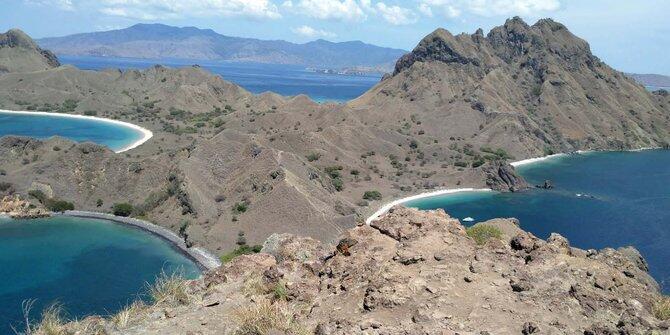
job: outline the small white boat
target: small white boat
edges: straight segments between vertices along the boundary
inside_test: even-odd
[[[475,219],[471,217],[467,217],[465,218],[461,221],[468,222],[473,222],[474,220]]]

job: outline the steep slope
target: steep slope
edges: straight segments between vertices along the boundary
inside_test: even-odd
[[[583,250],[571,247],[566,239],[556,233],[544,241],[520,229],[515,219],[495,219],[478,225],[502,231],[500,237],[477,242],[466,233],[465,227],[442,211],[424,212],[398,207],[371,226],[362,226],[347,231],[336,247],[307,238],[286,234],[275,234],[266,241],[260,254],[239,257],[185,286],[185,293],[152,306],[140,306],[126,312],[124,322],[91,317],[62,327],[73,333],[87,328],[91,332],[104,330],[120,334],[311,334],[326,335],[373,334],[663,334],[668,332],[669,323],[656,318],[654,309],[662,299],[657,283],[647,274],[646,262],[634,248]]]
[[[393,62],[405,52],[403,50],[379,47],[357,41],[337,43],[319,40],[303,44],[297,44],[279,40],[263,40],[233,37],[221,35],[210,29],[200,29],[192,27],[179,28],[160,24],[138,24],[125,29],[40,39],[38,43],[43,47],[52,50],[58,54],[147,58],[169,58],[238,61],[283,64],[288,64],[332,68],[386,65]]]
[[[8,72],[17,72],[40,71],[56,67],[60,65],[54,54],[49,51],[39,48],[30,37],[23,32],[17,29],[13,29],[4,33],[0,33],[0,74]]]
[[[486,187],[504,191],[518,191],[526,186],[507,162],[555,152],[582,149],[614,149],[664,145],[668,142],[670,98],[666,92],[651,93],[591,55],[587,43],[573,36],[560,24],[545,19],[531,27],[515,18],[485,36],[481,33],[454,36],[440,29],[423,40],[414,51],[398,61],[395,73],[360,98],[346,105],[318,104],[303,96],[287,98],[270,93],[256,96],[197,67],[173,69],[158,66],[144,71],[81,71],[70,66],[30,73],[11,73],[0,76],[0,106],[10,109],[46,110],[80,114],[87,113],[129,121],[151,129],[156,136],[140,147],[120,156],[109,153],[93,162],[69,150],[49,151],[51,142],[0,161],[0,167],[7,172],[0,180],[9,182],[18,193],[26,194],[35,179],[52,187],[56,196],[73,201],[78,209],[105,210],[114,202],[131,202],[153,221],[176,230],[184,224],[192,241],[218,251],[234,248],[238,231],[244,231],[250,244],[260,243],[273,232],[303,233],[323,241],[330,241],[392,199],[429,190],[459,187]],[[79,165],[104,169],[106,178],[79,179]],[[111,165],[126,166],[129,177],[112,173]],[[96,208],[96,198],[104,199],[105,207]],[[379,191],[381,196],[366,196],[367,191]],[[68,189],[68,182],[81,183]],[[168,198],[163,192],[171,186]]]
[[[493,29],[485,37],[481,29],[472,35],[462,34],[455,36],[440,28],[422,40],[414,50],[400,59],[393,74],[360,98],[350,103],[352,107],[362,110],[362,118],[368,122],[387,123],[409,118],[414,114],[422,117],[425,125],[422,129],[426,135],[442,138],[465,138],[476,147],[485,146],[501,147],[516,157],[538,156],[546,152],[566,152],[581,149],[625,149],[667,145],[670,135],[670,115],[666,105],[663,109],[645,89],[623,74],[612,69],[592,54],[587,43],[570,33],[566,27],[549,19],[542,19],[531,27],[517,17]]]

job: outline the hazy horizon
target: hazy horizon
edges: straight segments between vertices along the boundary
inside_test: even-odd
[[[338,42],[359,40],[363,42],[380,46],[410,50],[427,34],[440,27],[454,33],[473,33],[478,27],[488,31],[513,16],[520,16],[529,24],[535,23],[538,19],[548,17],[564,24],[575,34],[589,42],[595,55],[618,70],[626,72],[670,75],[670,65],[665,56],[670,50],[670,27],[664,13],[670,12],[670,2],[655,0],[633,3],[627,1],[527,0],[413,0],[409,1],[387,0],[205,0],[189,4],[174,0],[102,0],[7,0],[0,4],[0,31],[18,27],[34,38],[54,37],[73,34],[126,28],[138,23],[159,23],[180,27],[191,26],[203,29],[211,29],[222,35],[270,40],[280,39],[300,43],[321,39]]]

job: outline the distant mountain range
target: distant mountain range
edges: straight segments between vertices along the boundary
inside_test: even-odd
[[[320,39],[309,43],[298,44],[280,40],[264,40],[221,35],[210,29],[201,29],[193,27],[176,27],[160,24],[137,24],[124,29],[39,39],[37,43],[43,48],[48,49],[59,55],[122,57],[160,59],[166,58],[255,62],[281,64],[292,64],[313,67],[334,69],[356,67],[365,67],[391,70],[396,60],[404,54],[405,50],[386,48],[355,41],[335,43]]]
[[[670,76],[661,75],[657,74],[643,74],[627,73],[627,75],[635,80],[639,83],[646,86],[657,87],[670,87]]]

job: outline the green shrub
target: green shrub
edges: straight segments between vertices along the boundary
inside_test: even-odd
[[[379,191],[373,190],[371,191],[366,191],[363,196],[363,199],[368,200],[380,200],[382,199],[382,195]]]
[[[475,168],[482,166],[485,162],[485,159],[481,157],[477,157],[472,163],[472,167]]]
[[[50,199],[46,205],[48,209],[54,212],[64,212],[68,210],[74,210],[74,204],[70,202],[62,200],[54,200]]]
[[[652,307],[652,311],[655,317],[660,320],[670,320],[670,297],[664,296],[661,300],[657,301]]]
[[[28,194],[36,199],[42,203],[44,203],[47,198],[45,194],[40,190],[30,190],[28,193]]]
[[[131,204],[127,203],[118,203],[113,205],[112,211],[114,215],[119,216],[126,217],[130,216],[133,212],[134,208]]]
[[[248,204],[245,202],[237,202],[233,207],[233,212],[237,214],[241,213],[245,213],[248,209]]]
[[[222,255],[220,257],[221,262],[225,264],[237,257],[243,255],[258,253],[262,250],[262,246],[258,245],[253,246],[249,246],[245,244],[230,252]]]
[[[84,112],[84,115],[91,116],[96,116],[98,114],[97,111],[92,110],[88,110]]]
[[[320,153],[311,153],[306,156],[306,157],[309,162],[311,162],[316,161],[320,159],[321,155]]]
[[[338,192],[343,190],[344,187],[343,182],[340,178],[333,178],[332,180],[332,184]]]
[[[96,204],[97,207],[101,207],[103,204],[103,200],[101,199],[97,199]]]
[[[466,229],[467,235],[475,240],[478,245],[482,245],[486,243],[489,239],[493,238],[500,239],[502,235],[502,231],[498,228],[490,225],[485,225],[479,224]]]
[[[458,161],[453,164],[457,167],[467,167],[468,165],[468,163],[463,161]]]
[[[288,297],[288,291],[284,282],[283,281],[279,281],[275,286],[273,292],[273,297],[275,300],[279,300],[286,301]]]
[[[340,171],[344,169],[343,168],[342,166],[328,166],[330,167],[325,167],[324,170],[331,178],[339,178],[342,176],[341,175]]]

